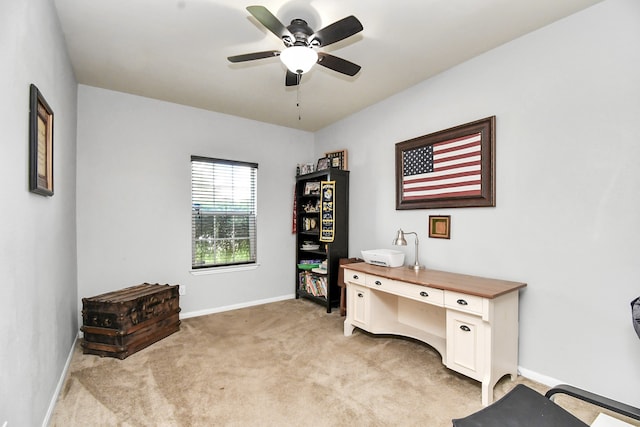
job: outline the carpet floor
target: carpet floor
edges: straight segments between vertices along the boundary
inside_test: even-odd
[[[479,383],[444,367],[441,356],[429,346],[413,340],[387,336],[375,336],[357,329],[350,338],[343,335],[343,318],[336,311],[328,315],[322,307],[307,300],[289,300],[182,320],[180,331],[123,360],[83,354],[79,343],[75,349],[67,376],[50,422],[51,426],[410,426],[451,426],[451,419],[462,417],[481,409],[481,388]],[[496,386],[494,395],[497,400],[519,382],[545,393],[547,387],[519,377],[514,381],[505,376]],[[578,406],[577,415],[588,423],[596,414]]]

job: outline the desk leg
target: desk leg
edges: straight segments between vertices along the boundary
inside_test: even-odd
[[[355,328],[349,321],[347,318],[344,323],[344,336],[351,336],[353,331]]]
[[[483,381],[482,384],[482,405],[486,407],[492,403],[493,403],[493,386],[491,385],[491,381]]]

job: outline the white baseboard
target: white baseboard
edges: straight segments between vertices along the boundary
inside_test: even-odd
[[[217,313],[238,309],[275,302],[292,299],[296,298],[294,293],[282,296],[271,298],[246,302],[238,304],[202,310],[183,313],[180,314],[180,319],[184,319],[194,317],[202,316]]]
[[[519,366],[518,369],[520,375],[534,381],[545,385],[549,387],[554,387],[560,384],[567,384],[564,381],[538,373]]]
[[[77,335],[73,341],[66,361],[62,372],[59,379],[55,390],[52,397],[46,414],[42,424],[43,427],[47,427],[53,414],[59,395],[65,382],[72,358],[77,341],[79,339],[79,335]]]

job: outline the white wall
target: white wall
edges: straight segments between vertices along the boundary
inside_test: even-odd
[[[397,228],[419,232],[422,262],[432,268],[525,282],[529,285],[521,294],[520,331],[520,364],[524,372],[541,380],[562,380],[640,407],[640,343],[632,328],[629,302],[640,293],[640,220],[640,167],[640,3],[636,0],[609,0],[489,52],[316,133],[316,154],[335,149],[348,148],[351,177],[350,253],[355,257],[361,249],[388,248]],[[479,208],[395,211],[394,143],[493,115],[497,115],[497,207]],[[451,240],[427,238],[427,220],[429,214],[452,215]],[[413,244],[406,248],[408,259],[413,262]]]
[[[256,301],[293,297],[295,287],[295,267],[291,262],[294,257],[295,239],[291,232],[295,164],[313,159],[313,134],[141,97],[79,85],[78,142],[78,195],[77,212],[79,297],[87,297],[145,282],[187,285],[187,294],[180,299],[183,314],[207,312],[217,308],[241,305]],[[191,222],[190,155],[258,162],[258,269],[196,276],[191,274]]]
[[[33,426],[41,424],[46,417],[55,390],[78,330],[77,317],[75,217],[75,178],[76,84],[52,2],[45,0],[0,2],[0,173],[0,276],[2,303],[0,314],[0,425],[7,421],[9,426]],[[46,198],[28,191],[28,142],[29,86],[32,82],[37,86],[54,112],[54,195]]]

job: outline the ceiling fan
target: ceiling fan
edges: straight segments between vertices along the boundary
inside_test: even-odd
[[[314,32],[303,19],[293,19],[290,25],[285,27],[268,9],[262,6],[250,6],[246,9],[265,27],[283,41],[286,48],[282,51],[272,50],[233,56],[226,58],[233,63],[242,62],[279,56],[287,68],[285,80],[286,86],[294,86],[299,84],[303,74],[310,70],[315,63],[343,74],[350,76],[356,75],[362,67],[351,62],[324,52],[317,52],[314,48],[323,47],[345,39],[363,30],[363,26],[358,19],[353,16],[349,16]]]

